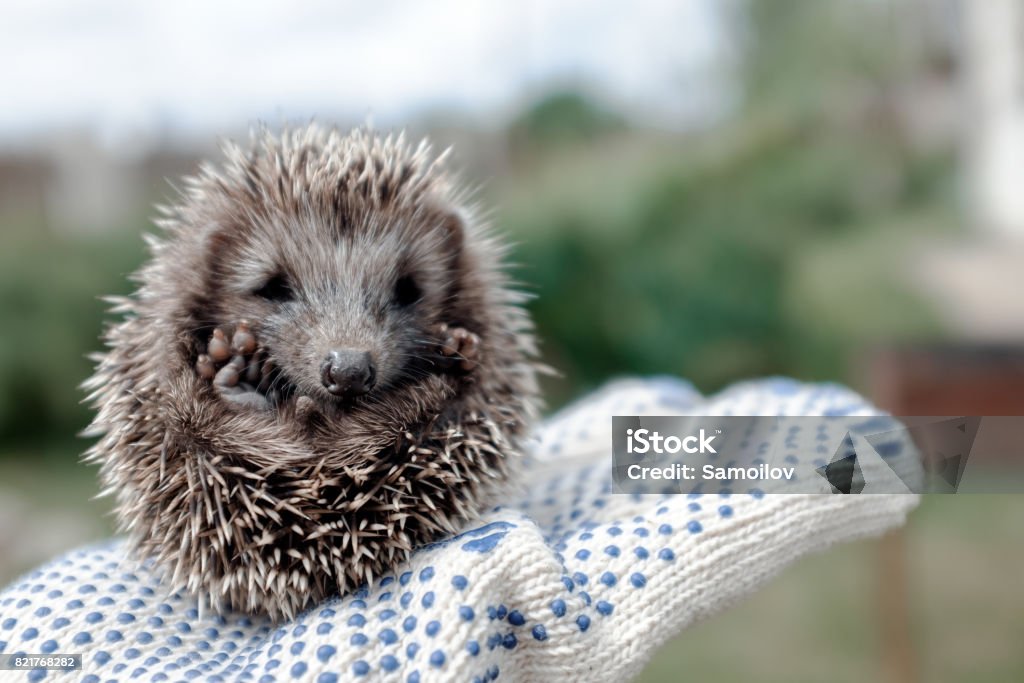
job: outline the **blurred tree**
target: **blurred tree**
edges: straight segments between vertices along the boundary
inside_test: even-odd
[[[603,135],[625,129],[625,121],[622,116],[604,107],[580,92],[569,90],[561,90],[547,94],[528,107],[510,123],[508,132],[511,149],[521,151],[524,147],[531,151],[553,145],[561,145],[592,141]]]
[[[99,299],[104,294],[125,293],[129,286],[124,277],[141,259],[141,241],[135,233],[128,240],[122,232],[101,238],[79,239],[58,236],[41,229],[5,235],[5,248],[0,254],[0,311],[6,332],[0,336],[0,442],[7,444],[22,442],[37,444],[49,440],[69,440],[87,424],[89,412],[77,387],[92,370],[86,354],[100,349],[99,335],[106,305]]]
[[[952,222],[949,202],[952,165],[950,147],[922,150],[909,143],[899,111],[889,97],[928,55],[884,47],[895,29],[884,5],[793,0],[774,3],[743,3],[737,26],[745,52],[741,73],[746,97],[734,118],[710,134],[663,138],[638,129],[626,136],[644,153],[623,153],[621,137],[578,136],[588,142],[575,161],[540,156],[521,176],[520,203],[504,210],[511,231],[522,235],[518,256],[524,267],[521,277],[539,288],[533,308],[551,363],[567,372],[567,381],[551,385],[554,404],[617,373],[673,373],[689,378],[705,391],[754,375],[778,373],[813,379],[845,379],[851,353],[873,339],[937,333],[935,319],[902,281],[901,263],[891,258],[900,235],[912,230],[934,230]],[[529,122],[550,106],[543,103],[518,119]]]

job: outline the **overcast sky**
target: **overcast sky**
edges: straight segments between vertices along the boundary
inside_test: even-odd
[[[309,0],[298,2],[139,2],[135,0],[6,0],[0,25],[0,139],[10,143],[57,128],[87,126],[106,136],[136,135],[166,129],[190,134],[237,128],[259,118],[273,122],[311,117],[362,120],[401,125],[422,112],[461,110],[484,121],[499,122],[527,97],[557,83],[582,82],[615,105],[655,126],[682,127],[722,106],[721,72],[725,58],[714,0],[610,2],[606,0],[516,1],[429,0],[421,2]]]

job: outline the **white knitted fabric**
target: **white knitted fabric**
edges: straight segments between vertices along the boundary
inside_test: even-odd
[[[654,379],[616,382],[546,421],[525,466],[525,489],[451,539],[417,551],[412,560],[358,593],[331,600],[282,625],[240,615],[198,615],[194,600],[164,591],[148,566],[129,563],[119,540],[70,552],[15,582],[0,594],[0,653],[82,653],[84,662],[81,672],[0,672],[11,680],[150,681],[419,681],[623,681],[638,672],[654,650],[683,629],[750,593],[796,558],[838,542],[877,534],[901,524],[918,499],[912,495],[818,495],[737,493],[643,496],[611,494],[611,415],[872,415],[876,411],[856,394],[836,385],[804,385],[784,379],[742,383],[706,400],[682,381]]]

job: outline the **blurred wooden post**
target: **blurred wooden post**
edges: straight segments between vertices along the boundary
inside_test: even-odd
[[[890,683],[916,683],[919,679],[918,660],[910,632],[909,595],[905,532],[901,529],[889,533],[878,541],[876,548],[876,609],[880,655],[880,680]],[[896,415],[908,415],[908,385],[904,360],[897,351],[882,349],[867,359],[872,398],[877,406]]]
[[[877,591],[881,655],[881,680],[893,683],[913,683],[920,680],[917,657],[910,631],[908,572],[905,534],[903,530],[896,530],[881,538],[877,545]]]

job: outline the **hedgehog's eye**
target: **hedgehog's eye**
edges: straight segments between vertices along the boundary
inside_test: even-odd
[[[398,279],[395,285],[393,299],[396,305],[402,307],[406,307],[418,302],[422,295],[422,291],[412,276],[407,275]]]
[[[288,279],[284,274],[276,274],[258,289],[254,291],[255,295],[266,300],[276,302],[283,302],[292,300],[294,297],[294,292]]]

